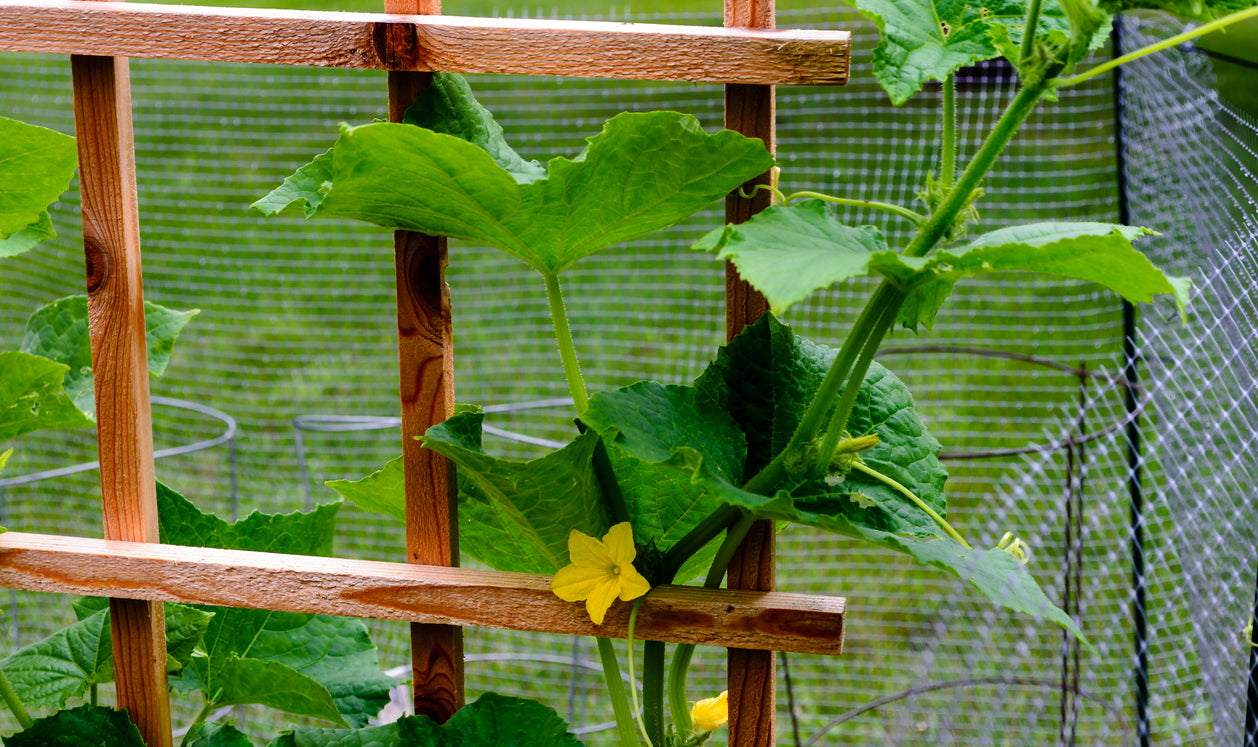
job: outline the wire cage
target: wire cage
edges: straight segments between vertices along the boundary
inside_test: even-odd
[[[953,581],[884,553],[797,527],[779,533],[778,588],[846,595],[852,610],[843,658],[779,655],[780,744],[1240,744],[1244,733],[1258,527],[1246,499],[1258,476],[1249,448],[1258,433],[1258,126],[1213,90],[1209,57],[1184,47],[1070,90],[1030,121],[987,186],[981,221],[985,229],[1031,219],[1120,220],[1162,232],[1141,247],[1168,270],[1194,278],[1195,294],[1186,324],[1166,305],[1134,313],[1115,296],[1085,285],[1033,276],[998,276],[961,285],[932,331],[896,334],[880,359],[903,378],[949,457],[951,515],[977,539],[994,544],[1007,529],[1034,540],[1034,573],[1053,599],[1078,619],[1095,648],[1081,648],[1055,629],[994,610]],[[382,73],[134,59],[132,74],[147,296],[161,303],[202,309],[154,392],[171,399],[154,414],[158,447],[170,446],[157,472],[205,508],[227,513],[300,509],[336,499],[323,480],[364,476],[398,453],[392,258],[371,249],[380,233],[348,223],[261,218],[245,208],[334,138],[337,124],[385,117]],[[570,312],[593,390],[646,378],[683,383],[699,372],[723,338],[720,267],[686,247],[722,218],[708,211],[671,230],[594,257],[572,272]],[[845,90],[794,88],[778,91],[778,135],[784,185],[911,204],[919,168],[938,152],[934,92],[894,109],[872,82],[872,28],[848,7],[778,11],[781,27],[854,29],[853,82]],[[570,427],[539,282],[526,267],[485,248],[456,244],[450,249],[458,401],[488,404],[499,454],[538,455]],[[604,120],[623,110],[677,109],[719,126],[722,91],[710,85],[474,76],[471,84],[526,158],[573,154]],[[468,629],[468,688],[543,697],[595,746],[610,723],[587,640],[551,635]],[[20,515],[24,531],[81,534],[99,532],[98,487],[89,473],[56,469],[95,458],[89,434],[29,436],[0,481],[0,524]],[[61,237],[7,264],[0,281],[0,330],[12,340],[33,307],[82,287],[73,189],[53,212]],[[0,94],[11,117],[72,132],[68,74],[51,57],[1,54]],[[983,132],[1016,83],[1000,65],[984,65],[959,78],[959,118],[971,132]],[[830,290],[785,319],[814,340],[839,340],[869,288],[858,283]],[[340,555],[393,560],[403,553],[401,528],[347,504],[341,511]],[[60,599],[9,591],[8,644],[26,645],[72,617]],[[1125,17],[1115,42],[1129,49],[1175,31],[1166,19]],[[372,631],[388,664],[406,661],[405,625],[375,621]],[[700,651],[695,689],[723,690],[723,660]],[[712,24],[719,18],[667,15],[633,20]],[[875,218],[851,208],[850,222]]]

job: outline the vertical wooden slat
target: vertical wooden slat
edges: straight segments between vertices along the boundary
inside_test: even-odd
[[[774,652],[728,649],[729,743],[732,747],[770,747],[775,741],[776,714]],[[771,151],[776,151],[774,87],[736,84],[725,87],[725,126],[749,136],[760,138]],[[772,522],[762,521],[755,524],[730,566],[728,584],[730,588],[770,591],[774,588],[775,564],[775,536]],[[726,265],[726,329],[728,340],[768,310],[767,300],[739,277],[731,263]],[[774,0],[725,0],[725,27],[769,28],[775,27]],[[750,200],[732,194],[726,201],[726,221],[732,223],[741,223],[770,204],[768,192],[759,192]],[[767,173],[747,184],[768,183],[771,176]]]
[[[128,59],[120,58],[72,56],[71,61],[79,157],[90,330],[97,413],[104,532],[106,539],[158,542],[158,533],[145,333]],[[115,599],[110,604],[119,707],[126,707],[148,745],[157,746],[173,744],[167,687],[163,610],[160,603]]]
[[[403,448],[406,500],[406,543],[409,563],[448,566],[457,565],[458,557],[455,481],[453,464],[433,452],[423,450],[414,437],[423,434],[429,426],[443,421],[453,412],[453,365],[449,290],[444,278],[448,252],[445,238],[400,231],[395,236]],[[416,713],[425,714],[439,722],[446,722],[463,703],[462,630],[454,626],[415,623],[411,625],[413,690]],[[399,122],[410,105],[431,81],[430,73],[390,72],[388,78],[390,121]],[[440,14],[440,0],[384,0],[386,13],[421,15]],[[413,36],[403,36],[383,43],[413,44]]]

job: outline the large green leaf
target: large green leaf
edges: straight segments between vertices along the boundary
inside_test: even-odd
[[[961,67],[996,57],[998,53],[990,38],[990,30],[995,22],[981,5],[959,0],[856,0],[855,5],[878,26],[881,36],[873,57],[875,76],[896,105],[902,104],[919,91],[927,80],[942,80]]]
[[[23,253],[46,240],[56,236],[49,215],[45,210],[35,222],[23,229],[4,238],[0,238],[0,258],[8,257]]]
[[[279,662],[247,658],[231,657],[224,661],[207,699],[214,707],[238,705],[262,705],[291,714],[327,720],[344,727],[351,726],[339,712],[329,691],[315,680]]]
[[[160,540],[163,544],[323,556],[331,556],[338,503],[320,505],[309,513],[265,514],[256,511],[233,523],[202,511],[176,491],[159,482],[157,488]]]
[[[83,696],[92,686],[113,681],[114,671],[107,599],[93,598],[81,607],[76,605],[80,620],[44,639],[14,653],[0,662],[0,670],[6,672],[21,702],[34,707],[62,707],[69,699]],[[174,671],[186,666],[193,657],[193,651],[207,630],[213,615],[186,605],[166,605],[166,624],[168,669]]]
[[[113,659],[107,611],[101,611],[11,655],[0,661],[0,668],[9,679],[19,699],[29,707],[63,707],[69,698],[80,697],[93,685],[113,681]]]
[[[67,366],[39,356],[17,351],[0,352],[0,442],[39,430],[91,427],[95,422],[81,411],[64,389],[63,382],[68,370]]]
[[[1002,271],[1036,272],[1098,283],[1133,303],[1148,303],[1159,293],[1172,296],[1182,316],[1189,296],[1190,280],[1165,275],[1131,244],[1135,238],[1153,233],[1147,229],[1100,223],[1049,222],[1016,226],[990,232],[960,246],[944,247],[926,258],[906,258],[893,252],[880,253],[871,259],[871,269],[885,275],[910,292],[909,302],[901,312],[900,321],[911,328],[919,324],[930,326],[941,304],[957,279],[982,273]]]
[[[741,480],[747,442],[732,417],[690,387],[661,385],[655,382],[640,382],[631,386],[595,394],[580,420],[602,436],[633,527],[636,541],[664,552],[717,509],[721,502],[673,466],[674,451],[682,450],[695,459],[706,460],[714,470],[732,480]],[[711,548],[689,561],[678,574],[677,580],[687,580],[702,571],[711,560]]]
[[[672,112],[625,113],[609,121],[576,159],[557,158],[548,163],[548,177],[521,185],[484,150],[458,138],[407,125],[377,124],[345,129],[334,148],[334,181],[320,208],[325,213],[355,218],[390,228],[413,230],[471,240],[501,249],[548,275],[557,275],[583,257],[611,245],[672,225],[773,165],[762,143],[730,131],[706,134],[693,117]]]
[[[568,731],[567,724],[551,709],[535,701],[486,693],[474,702],[463,707],[443,727],[425,716],[406,716],[391,724],[350,731],[299,727],[273,740],[267,747],[580,747],[583,743]]]
[[[222,724],[207,722],[203,722],[191,725],[179,747],[254,747],[252,741],[243,733],[230,724]]]
[[[145,747],[142,736],[124,711],[92,705],[83,705],[72,709],[58,712],[47,717],[36,720],[32,727],[16,734],[5,737],[4,743],[9,747]]]
[[[816,291],[845,279],[867,275],[871,254],[887,250],[887,242],[874,226],[851,227],[838,222],[827,204],[820,200],[806,200],[787,206],[772,206],[745,223],[715,229],[694,244],[693,249],[716,254],[716,258],[733,262],[741,275],[769,300],[773,312],[779,314]]]
[[[364,624],[358,619],[250,609],[208,608],[216,613],[205,634],[205,656],[196,657],[180,674],[171,678],[172,686],[180,690],[202,690],[213,703],[222,699],[263,704],[301,714],[323,702],[323,693],[349,725],[360,725],[384,707],[395,681],[378,670],[377,653]],[[268,515],[255,512],[233,524],[201,511],[173,490],[158,483],[160,537],[166,544],[330,556],[337,504],[323,505],[308,513]],[[283,687],[260,689],[254,697],[242,686],[227,686],[230,681],[255,682],[267,670],[282,674]]]
[[[641,460],[657,463],[669,461],[677,450],[684,449],[706,462],[713,471],[731,481],[741,482],[747,442],[734,419],[710,401],[700,397],[693,387],[660,384],[648,381],[596,394],[581,417],[582,422],[598,432],[613,436],[615,442]]]
[[[1009,553],[998,549],[982,550],[966,548],[953,540],[927,532],[906,520],[907,507],[891,513],[876,501],[871,504],[852,492],[851,480],[834,488],[820,481],[807,484],[792,492],[781,490],[771,497],[748,493],[709,472],[701,462],[695,465],[695,478],[727,502],[744,508],[761,518],[805,524],[853,537],[908,554],[921,564],[943,569],[964,580],[973,588],[1001,607],[1052,621],[1086,641],[1076,623],[1048,599],[1028,570]],[[868,487],[862,486],[859,493],[865,493]]]
[[[741,276],[764,294],[775,312],[780,312],[813,292],[855,277],[885,275],[910,294],[898,316],[905,326],[931,325],[940,307],[959,279],[986,272],[1007,271],[1036,272],[1095,282],[1114,291],[1133,303],[1149,302],[1157,294],[1171,294],[1182,313],[1187,300],[1189,281],[1165,275],[1131,245],[1134,239],[1152,233],[1146,229],[1099,223],[1056,222],[1031,224],[996,230],[964,243],[943,247],[928,257],[908,258],[888,249],[879,234],[870,227],[850,227],[839,222],[823,202],[813,199],[785,207],[772,207],[744,223],[715,230],[695,244],[694,248],[733,261]]]
[[[315,157],[311,162],[301,167],[283,181],[280,186],[250,206],[266,215],[278,214],[291,204],[302,204],[307,219],[317,213],[333,178],[332,167],[333,159],[331,149]]]
[[[764,316],[727,344],[696,382],[696,388],[732,414],[748,437],[748,478],[761,469],[785,447],[838,352],[799,337],[769,314]],[[948,474],[936,457],[941,448],[917,415],[909,391],[897,377],[875,361],[867,373],[846,427],[854,435],[877,434],[879,443],[861,455],[866,464],[906,486],[935,510],[944,513],[943,485]],[[852,471],[838,489],[819,482],[796,490],[796,494],[849,495],[855,492],[878,505],[864,510],[852,499],[836,502],[836,506],[885,528],[912,533],[936,533],[937,527],[933,520],[899,492],[863,474]]]
[[[668,550],[721,505],[720,501],[683,473],[669,466],[654,464],[635,457],[632,452],[616,442],[614,433],[604,437],[604,445],[637,541],[661,553]],[[703,574],[710,565],[720,542],[718,537],[686,561],[670,581],[674,583],[686,583]],[[642,565],[645,572],[650,570],[649,562]]]
[[[476,100],[465,78],[460,74],[438,72],[433,74],[431,82],[404,114],[404,123],[457,137],[485,150],[499,166],[508,172],[520,183],[528,183],[546,177],[546,170],[540,163],[523,159],[505,140],[503,130],[487,109]]]
[[[502,128],[474,97],[464,77],[458,74],[439,72],[433,74],[431,82],[405,113],[404,123],[461,139],[485,150],[496,163],[523,184],[545,177],[545,169],[535,161],[525,161],[505,141]],[[285,179],[281,185],[251,206],[269,216],[279,213],[291,204],[303,204],[307,219],[317,213],[333,179],[332,150],[320,155]]]
[[[765,466],[787,445],[837,352],[800,337],[769,313],[742,330],[729,344],[719,350],[714,360],[694,382],[699,394],[731,414],[746,435],[748,449],[744,478],[753,475]]]
[[[397,457],[375,472],[358,480],[347,480],[343,479],[326,481],[325,485],[334,490],[344,499],[353,503],[363,510],[384,514],[405,522],[404,466],[402,457]]]
[[[1108,28],[1108,15],[1095,9],[1094,0],[1043,0],[1037,31],[1042,47],[1033,59],[1022,60],[1020,50],[1029,2],[1020,0],[854,0],[857,7],[880,28],[880,42],[874,53],[874,74],[895,105],[903,104],[931,80],[942,81],[964,66],[1005,55],[1025,76],[1036,74],[1048,59],[1076,62],[1083,54],[1104,42]],[[1082,12],[1071,5],[1090,3],[1095,12]]]
[[[77,165],[77,152],[74,139],[55,131],[6,118],[0,117],[0,238],[5,238],[39,225],[46,217],[46,208],[66,190]]]
[[[94,399],[91,350],[88,328],[88,310],[87,295],[78,295],[64,298],[42,307],[34,312],[28,320],[21,348],[23,352],[41,356],[69,366],[63,387],[85,414],[94,415]],[[145,301],[147,355],[149,372],[157,377],[163,374],[171,356],[176,339],[185,327],[200,310],[178,311]]]
[[[460,512],[468,511],[469,516],[460,518],[460,539],[469,553],[500,570],[549,574],[568,564],[567,538],[573,528],[600,538],[610,525],[592,463],[593,453],[599,439],[592,433],[582,435],[563,448],[531,461],[492,457],[481,449],[482,412],[462,412],[429,429],[422,439],[425,447],[450,459],[459,466]]]

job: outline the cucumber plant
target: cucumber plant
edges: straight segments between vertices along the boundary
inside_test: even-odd
[[[1151,229],[1094,222],[1035,222],[971,236],[987,175],[1026,118],[1059,90],[1113,67],[1075,70],[1107,37],[1113,12],[1148,6],[1207,21],[1198,34],[1258,13],[1249,0],[1210,2],[1079,0],[854,0],[881,33],[873,70],[894,104],[904,103],[932,80],[941,83],[941,157],[918,178],[923,206],[913,207],[805,192],[787,196],[772,184],[776,204],[744,223],[716,228],[693,247],[728,261],[768,300],[772,311],[717,351],[710,365],[688,387],[646,382],[592,394],[586,390],[560,283],[561,273],[592,252],[670,225],[770,168],[773,160],[760,143],[727,131],[707,135],[688,115],[666,112],[617,115],[573,158],[529,163],[509,147],[500,128],[459,77],[439,74],[399,124],[344,126],[336,143],[254,206],[269,214],[298,203],[307,214],[349,217],[389,228],[437,234],[498,248],[539,271],[577,424],[569,444],[532,461],[494,457],[481,446],[483,411],[467,406],[422,436],[423,445],[458,464],[461,547],[500,570],[555,574],[555,593],[584,605],[597,624],[610,604],[641,599],[651,586],[702,577],[708,586],[720,585],[733,552],[755,520],[802,523],[906,553],[922,564],[954,574],[999,606],[1054,622],[1087,642],[1076,622],[1050,602],[1026,567],[1027,543],[1008,535],[993,547],[973,547],[948,520],[939,444],[917,416],[905,385],[873,358],[892,327],[929,328],[957,282],[987,272],[1035,272],[1098,283],[1136,304],[1169,295],[1183,316],[1190,281],[1162,273],[1133,247]],[[688,745],[704,740],[719,721],[709,717],[716,699],[704,700],[704,717],[692,714],[684,685],[692,648],[678,645],[666,677],[664,644],[645,642],[641,705],[635,683],[626,696],[610,640],[598,639],[621,745]],[[1004,57],[1018,73],[1020,87],[968,163],[958,163],[955,73],[966,65]],[[837,349],[802,339],[774,316],[819,290],[864,276],[881,280]],[[366,478],[328,484],[363,507],[403,517],[402,464],[398,458]],[[842,224],[827,203],[869,206],[915,225],[911,240],[896,248],[876,226]],[[1128,55],[1123,62],[1168,46],[1164,43]]]

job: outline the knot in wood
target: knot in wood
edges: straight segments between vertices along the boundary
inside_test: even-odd
[[[86,268],[86,286],[89,293],[95,293],[104,285],[110,271],[109,256],[104,247],[95,238],[87,237],[84,241],[84,249]]]
[[[373,24],[372,32],[374,49],[383,68],[390,70],[420,70],[420,41],[418,25],[403,21],[384,21]]]

